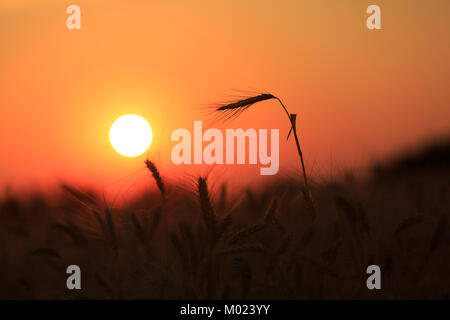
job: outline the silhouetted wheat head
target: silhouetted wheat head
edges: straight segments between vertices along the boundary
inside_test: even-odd
[[[210,196],[209,193],[206,179],[202,177],[198,177],[198,195],[205,225],[212,234],[215,235],[217,231],[217,218],[210,200]]]
[[[220,104],[216,109],[216,111],[221,111],[225,115],[224,120],[228,120],[233,118],[239,115],[254,104],[263,101],[273,99],[278,99],[271,94],[264,93],[259,95],[246,98],[233,102],[224,104]]]
[[[151,161],[147,159],[145,162],[146,166],[152,174],[153,177],[161,194],[163,201],[165,198],[165,188],[164,183],[160,174],[155,164]]]
[[[226,104],[221,104],[214,110],[223,114],[223,121],[232,119],[236,117],[256,103],[263,101],[274,99],[278,101],[289,119],[290,129],[287,138],[293,133],[298,154],[300,159],[305,187],[305,192],[303,192],[307,204],[307,208],[313,213],[314,219],[316,214],[315,204],[312,195],[308,182],[303,156],[298,137],[296,123],[297,115],[290,113],[279,98],[269,93],[265,93],[248,97]]]

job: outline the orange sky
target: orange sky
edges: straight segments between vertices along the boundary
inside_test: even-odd
[[[116,1],[2,0],[0,4],[0,186],[43,186],[63,180],[95,185],[103,190],[132,188],[134,181],[148,176],[141,164],[146,155],[132,159],[121,156],[112,149],[108,139],[108,130],[114,120],[123,114],[136,113],[148,119],[153,128],[154,138],[149,154],[165,171],[183,175],[183,168],[170,169],[171,131],[182,126],[191,130],[194,120],[204,119],[203,107],[212,102],[228,100],[237,94],[233,89],[248,91],[266,91],[281,97],[290,111],[299,114],[298,127],[308,167],[315,172],[327,173],[331,170],[363,165],[425,140],[449,133],[450,125],[450,19],[450,2],[446,0],[422,1],[371,1],[351,0],[341,1],[263,0],[191,1]],[[298,166],[293,140],[286,143],[284,139],[289,128],[282,110],[275,103],[265,102],[250,109],[227,127],[280,128],[281,147],[281,171],[295,170]],[[382,30],[368,31],[365,24],[365,10],[369,4],[379,4],[382,10]],[[82,30],[66,30],[66,6],[77,3],[82,9]],[[258,168],[253,166],[244,173],[248,180],[261,179]],[[228,168],[227,173],[231,180],[241,169]]]

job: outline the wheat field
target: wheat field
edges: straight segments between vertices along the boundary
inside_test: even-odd
[[[224,185],[212,190],[207,177],[196,177],[187,189],[166,183],[155,162],[147,161],[148,177],[155,186],[154,190],[144,194],[125,208],[110,207],[94,192],[63,185],[51,200],[37,194],[26,199],[10,194],[3,195],[0,204],[0,298],[7,299],[342,299],[382,299],[429,298],[448,299],[450,295],[449,215],[450,175],[447,147],[437,152],[428,151],[420,156],[409,156],[396,163],[375,167],[365,179],[356,178],[350,173],[330,181],[310,181],[310,187],[315,203],[314,214],[305,196],[304,183],[296,177],[273,182],[257,190],[251,189],[235,194]],[[382,273],[382,290],[368,290],[366,286],[366,267],[372,264],[380,265]],[[82,273],[82,290],[66,289],[66,267],[72,264],[80,266]]]

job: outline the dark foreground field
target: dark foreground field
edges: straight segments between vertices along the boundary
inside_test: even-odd
[[[312,192],[316,207],[316,215],[305,200],[302,185],[294,181],[280,181],[258,190],[227,197],[226,187],[207,191],[208,181],[200,179],[192,183],[192,190],[166,184],[159,186],[164,192],[149,193],[127,209],[107,208],[101,198],[65,185],[51,203],[38,195],[21,201],[11,195],[4,195],[0,203],[0,298],[115,299],[231,299],[250,298],[285,299],[386,298],[391,299],[414,298],[450,299],[450,172],[448,144],[374,169],[370,177],[361,181],[348,176],[333,182],[313,184]],[[80,265],[82,275],[82,290],[66,289],[66,267],[72,264]],[[372,264],[380,265],[382,290],[369,291],[366,286],[366,267]]]

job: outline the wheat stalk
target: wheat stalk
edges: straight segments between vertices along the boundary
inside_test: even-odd
[[[218,229],[216,233],[215,240],[217,242],[220,240],[227,231],[227,230],[231,224],[232,221],[231,216],[229,213],[228,215],[224,217],[218,227]]]
[[[159,171],[156,166],[153,162],[147,159],[145,162],[146,166],[152,174],[153,177],[161,194],[163,200],[164,202],[165,196],[165,188],[164,183],[161,176]]]
[[[67,225],[66,225],[59,223],[53,223],[50,227],[48,233],[49,231],[48,242],[50,243],[52,242],[54,233],[57,231],[64,234],[68,235],[72,240],[74,245],[80,246],[81,247],[85,246],[89,243],[88,242],[87,238],[83,235],[81,229],[71,224]]]
[[[147,236],[145,231],[140,222],[138,218],[135,214],[136,213],[131,213],[131,220],[133,225],[136,232],[136,235],[140,242],[145,245]]]
[[[393,237],[397,237],[408,229],[414,226],[423,222],[424,221],[424,217],[422,215],[418,215],[416,216],[412,216],[405,219],[398,225],[394,233]]]
[[[285,233],[285,229],[276,215],[277,207],[278,209],[278,204],[277,199],[273,199],[270,205],[266,211],[264,217],[264,221],[267,223],[273,223],[278,229],[281,233]]]
[[[229,238],[228,242],[229,246],[237,243],[262,230],[267,226],[266,223],[260,223],[256,224],[240,230],[235,233]]]
[[[357,225],[358,222],[357,217],[357,213],[355,209],[351,203],[348,200],[341,196],[337,196],[335,200],[335,201],[337,205],[341,210],[340,211],[342,212],[348,223],[352,234],[357,241],[359,237]]]
[[[149,235],[148,240],[152,240],[155,235],[156,231],[157,228],[160,222],[162,214],[162,207],[157,207],[157,208],[153,210],[153,216],[151,224],[149,230]]]
[[[186,252],[183,248],[180,237],[179,236],[177,232],[169,232],[169,237],[173,245],[180,257],[182,261],[183,265],[188,266],[188,260]]]
[[[303,154],[300,145],[297,133],[296,122],[297,115],[289,113],[287,109],[281,100],[277,97],[273,95],[268,93],[258,95],[254,96],[243,99],[230,103],[221,105],[217,107],[215,111],[220,112],[225,112],[226,116],[226,119],[230,119],[238,115],[256,103],[267,100],[274,99],[278,101],[285,112],[289,120],[290,124],[290,130],[288,134],[287,138],[289,138],[290,134],[293,133],[296,144],[297,151],[300,159],[305,187],[307,191],[306,198],[310,205],[311,209],[315,216],[315,206],[312,197],[308,182],[304,161]]]
[[[211,203],[207,185],[206,179],[202,177],[198,177],[198,194],[204,221],[206,226],[216,235],[217,219],[214,210]]]

